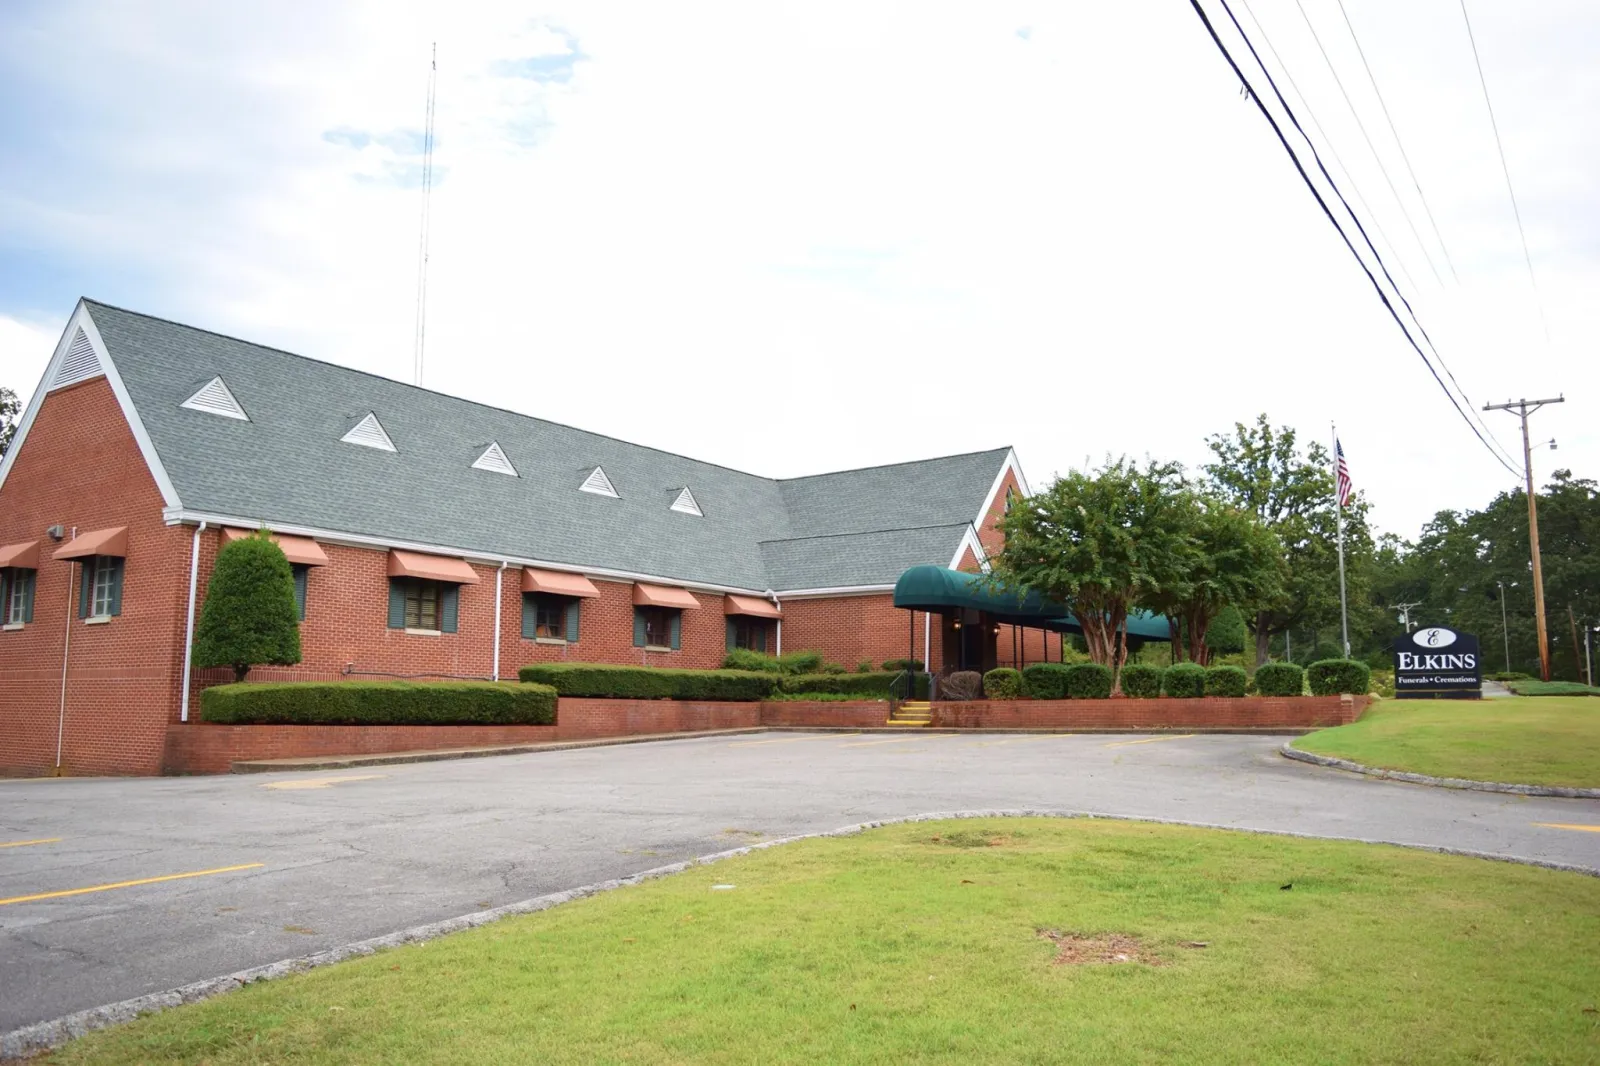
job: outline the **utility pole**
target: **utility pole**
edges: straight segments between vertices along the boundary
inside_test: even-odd
[[[1411,619],[1411,611],[1421,605],[1421,601],[1410,603],[1394,603],[1389,609],[1396,611],[1405,632],[1409,634],[1412,630],[1413,623]]]
[[[1503,410],[1515,412],[1520,418],[1524,448],[1526,490],[1528,500],[1530,541],[1536,629],[1540,662],[1541,679],[1549,682],[1551,673],[1537,518],[1536,501],[1531,463],[1531,449],[1528,427],[1528,416],[1546,405],[1564,402],[1564,395],[1553,399],[1508,401],[1499,405],[1485,405],[1484,411]]]
[[[1497,581],[1502,617],[1502,628],[1505,656],[1505,669],[1507,673],[1511,673],[1511,663],[1509,651],[1509,636],[1505,598],[1505,587],[1503,581]]]

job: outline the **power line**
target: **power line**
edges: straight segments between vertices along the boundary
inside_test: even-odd
[[[1459,0],[1492,129],[1524,253],[1525,261],[1547,344],[1550,340],[1550,331],[1540,296],[1518,204],[1503,147],[1466,5],[1466,0]]]
[[[1452,259],[1444,242],[1432,212],[1388,108],[1342,1],[1337,0],[1340,11],[1384,115],[1418,195],[1454,279],[1459,283]]]
[[[1435,264],[1391,178],[1354,104],[1300,0],[1296,0],[1296,5],[1350,111],[1402,214],[1437,283],[1443,284]]]
[[[1514,461],[1473,405],[1417,316],[1414,309],[1389,272],[1383,258],[1374,245],[1361,220],[1354,211],[1324,164],[1316,145],[1300,123],[1293,109],[1284,97],[1275,80],[1226,0],[1220,0],[1231,22],[1265,76],[1285,114],[1308,146],[1320,172],[1350,217],[1372,254],[1389,285],[1405,308],[1408,315],[1438,364],[1444,371],[1455,391],[1466,404],[1466,409],[1492,443],[1491,452],[1498,452],[1498,458],[1510,469]],[[1285,75],[1289,76],[1288,67],[1284,66]],[[1259,30],[1261,25],[1257,20],[1256,25]],[[1283,60],[1278,57],[1281,66]]]
[[[1190,0],[1191,6],[1201,20],[1211,38],[1243,86],[1249,98],[1268,122],[1304,183],[1369,280],[1384,306],[1410,345],[1422,360],[1441,389],[1468,427],[1497,461],[1514,475],[1520,473],[1501,458],[1465,412],[1400,317],[1388,295],[1378,281],[1333,213],[1327,202],[1308,174],[1277,121],[1266,107],[1224,43],[1198,0]],[[1228,9],[1226,0],[1222,0],[1224,8]]]
[[[420,387],[423,382],[425,346],[427,283],[430,237],[436,75],[437,69],[435,41],[432,48],[424,128],[424,156],[422,172],[422,204],[419,243],[419,258],[414,339],[414,384]]]

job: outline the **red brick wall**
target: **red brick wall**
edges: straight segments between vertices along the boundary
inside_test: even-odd
[[[869,728],[886,726],[889,715],[889,704],[885,701],[847,701],[785,702],[761,703],[760,723],[764,726],[779,726],[829,728]]]
[[[915,611],[915,640],[911,639],[908,611],[894,608],[892,593],[884,592],[871,595],[784,599],[783,651],[820,650],[826,659],[854,670],[861,660],[870,660],[876,669],[887,659],[904,659],[914,643],[914,658],[923,659],[925,615]],[[938,614],[933,616],[931,641],[933,662],[941,662],[942,644]]]
[[[1281,728],[1300,729],[1347,724],[1357,718],[1368,703],[1368,697],[1314,696],[1291,698],[1248,697],[1244,698],[1142,699],[934,702],[931,725],[941,728],[976,728],[1140,730],[1157,728],[1266,729]]]
[[[996,639],[997,658],[999,665],[1018,668],[1040,662],[1059,662],[1061,658],[1061,635],[1027,627],[1014,627],[1002,624]]]
[[[996,497],[983,517],[977,524],[978,536],[979,541],[988,555],[994,555],[1002,549],[1004,544],[1004,536],[995,523],[1005,512],[1006,494],[1009,489],[1021,497],[1021,488],[1016,479],[1014,472],[1008,468]]]
[[[55,767],[65,626],[71,630],[61,768],[70,774],[155,773],[160,769],[166,721],[176,715],[190,542],[190,532],[162,524],[162,498],[104,377],[48,393],[0,493],[0,544],[42,539],[42,563],[37,575],[33,622],[20,631],[0,632],[0,771],[46,773]],[[84,532],[127,525],[129,542],[120,615],[105,624],[89,625],[77,618],[78,565],[55,561],[45,529],[55,523]]]

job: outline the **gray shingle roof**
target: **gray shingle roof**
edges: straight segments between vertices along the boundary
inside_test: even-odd
[[[1005,449],[781,481],[764,478],[105,305],[85,302],[186,510],[508,556],[753,590],[891,583],[905,567],[922,563],[946,565],[1005,462]],[[194,392],[219,374],[249,416],[244,422],[179,407]],[[371,411],[398,448],[392,453],[339,441]],[[499,443],[520,477],[470,468],[492,440]],[[621,499],[577,491],[596,465],[604,468]],[[686,485],[705,514],[702,519],[670,508]]]

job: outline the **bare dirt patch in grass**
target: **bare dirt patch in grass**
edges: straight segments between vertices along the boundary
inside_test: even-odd
[[[1165,960],[1146,948],[1138,937],[1124,933],[1110,933],[1093,936],[1042,928],[1037,935],[1057,945],[1058,952],[1051,962],[1052,966],[1071,965],[1111,964],[1137,962],[1155,966],[1165,965]]]
[[[1027,834],[1022,832],[1002,833],[959,829],[931,837],[929,843],[961,848],[1002,847],[1012,844]]]

